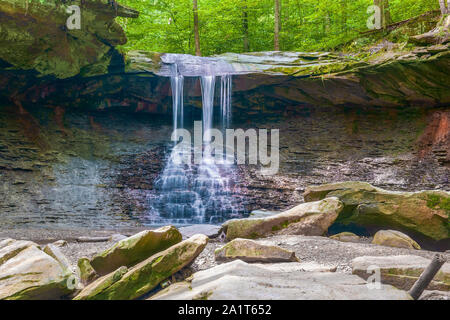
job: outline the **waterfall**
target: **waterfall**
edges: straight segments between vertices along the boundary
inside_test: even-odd
[[[228,74],[221,76],[221,95],[220,104],[222,120],[222,127],[223,131],[230,126],[231,122],[231,103],[232,81],[232,76]]]
[[[183,128],[184,108],[183,102],[184,88],[184,77],[178,74],[171,77],[172,98],[173,104],[173,126],[174,130],[179,128]]]
[[[218,223],[227,219],[239,217],[243,210],[237,202],[237,198],[232,194],[233,184],[230,180],[234,173],[233,166],[224,163],[216,164],[210,154],[205,152],[201,163],[196,165],[190,164],[177,164],[174,160],[174,151],[168,158],[166,166],[160,177],[155,183],[155,188],[160,192],[153,204],[153,208],[158,211],[161,222],[165,222],[185,224],[190,223]],[[213,128],[214,118],[214,104],[216,75],[206,75],[200,77],[202,97],[202,124],[204,143],[209,140],[205,134],[208,130]],[[183,98],[184,77],[178,73],[178,68],[175,64],[171,78],[173,109],[173,129],[183,128],[184,105]],[[220,120],[223,130],[229,126],[231,118],[231,75],[221,75],[220,106]],[[203,152],[203,150],[191,150],[185,152]]]

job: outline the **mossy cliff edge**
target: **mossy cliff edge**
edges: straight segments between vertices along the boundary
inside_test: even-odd
[[[18,105],[36,104],[44,106],[59,106],[63,108],[86,107],[96,110],[117,107],[133,112],[170,113],[168,106],[171,100],[170,79],[160,74],[164,54],[144,52],[129,52],[125,57],[113,47],[126,42],[126,37],[122,29],[114,20],[116,16],[137,17],[139,13],[120,5],[116,7],[105,0],[73,1],[65,3],[55,0],[45,2],[0,0],[1,29],[0,38],[0,98],[8,99]],[[335,52],[310,53],[292,52],[266,52],[242,54],[224,54],[215,58],[226,60],[241,71],[233,77],[233,109],[236,114],[280,113],[285,106],[353,106],[398,108],[403,107],[442,107],[450,104],[450,83],[449,16],[442,17],[439,12],[429,12],[418,17],[396,24],[388,29],[371,32],[337,48]],[[197,78],[186,78],[185,87],[190,94],[185,99],[185,107],[201,108],[201,93]],[[70,14],[66,13],[67,5],[80,5],[82,16],[82,30],[66,30],[65,23]]]
[[[81,74],[87,76],[107,73],[113,54],[112,50],[114,46],[126,43],[127,39],[124,31],[114,19],[120,17],[138,18],[138,12],[118,4],[113,6],[109,0],[75,0],[71,1],[53,0],[0,0],[0,58],[5,64],[21,70],[34,70],[40,75],[49,75],[58,78],[68,78]],[[72,14],[68,7],[76,5],[80,10],[80,29],[68,29],[67,22]]]

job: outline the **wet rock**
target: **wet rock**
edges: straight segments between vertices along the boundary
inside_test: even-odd
[[[208,242],[208,238],[204,235],[194,235],[194,236],[175,245],[164,251],[160,252],[141,262],[129,269],[121,269],[98,279],[81,291],[81,293],[74,299],[79,300],[129,300],[138,298],[156,287],[158,284],[183,268],[195,259],[202,251]]]
[[[409,290],[418,279],[426,267],[430,264],[431,260],[423,257],[410,255],[400,255],[398,256],[365,256],[356,258],[352,260],[352,273],[366,279],[373,274],[373,271],[368,272],[369,266],[379,268],[381,277],[381,283],[390,284],[402,290]],[[445,263],[428,287],[427,290],[433,290],[450,291],[450,263]]]
[[[353,233],[349,232],[343,232],[338,234],[330,236],[329,238],[335,240],[343,242],[358,242],[360,239],[360,237]]]
[[[70,279],[73,275],[71,271],[63,267],[62,264],[49,255],[39,249],[36,244],[28,241],[19,241],[8,239],[0,242],[0,299],[15,300],[48,299],[58,299],[73,292],[74,288],[70,287]]]
[[[143,231],[120,241],[110,248],[92,258],[91,264],[97,273],[101,275],[104,275],[115,270],[121,266],[131,267],[135,264],[144,260],[158,252],[162,251],[179,242],[182,240],[182,236],[178,230],[172,226],[168,226],[153,230],[149,230]]]
[[[265,263],[286,262],[297,262],[299,261],[294,252],[275,246],[264,245],[252,240],[244,239],[235,239],[222,247],[215,250],[215,261],[229,261],[238,259],[247,262],[261,262]]]
[[[333,223],[343,208],[343,204],[336,198],[329,198],[319,201],[302,204],[289,210],[276,215],[264,218],[250,219],[238,219],[228,221],[222,226],[228,240],[232,240],[236,238],[246,238],[254,239],[274,234],[295,235],[323,235]]]
[[[269,300],[273,299],[298,300],[342,300],[346,299],[361,300],[376,300],[380,299],[407,300],[412,299],[406,292],[398,290],[389,285],[382,285],[381,290],[369,290],[366,282],[357,276],[340,273],[324,272],[305,272],[298,269],[301,264],[284,264],[262,265],[248,264],[240,260],[236,260],[213,268],[195,273],[189,281],[182,282],[173,284],[150,298],[152,300]]]
[[[83,284],[86,285],[90,283],[97,278],[98,278],[98,274],[96,273],[94,269],[91,265],[89,259],[85,257],[79,259],[77,264],[80,274],[80,279]]]
[[[420,250],[421,249],[420,245],[408,236],[398,231],[392,230],[381,230],[376,233],[372,242],[374,244],[393,247],[403,248],[407,248]]]
[[[450,227],[448,223],[450,206],[450,192],[437,190],[414,192],[395,192],[382,189],[363,182],[344,182],[308,187],[304,194],[305,201],[316,201],[328,197],[337,197],[344,203],[345,207],[337,221],[344,224],[352,223],[363,226],[374,226],[408,230],[416,232],[435,240],[442,240],[450,237]]]

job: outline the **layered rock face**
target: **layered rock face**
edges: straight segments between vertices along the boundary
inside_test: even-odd
[[[109,0],[80,0],[67,2],[58,0],[35,1],[21,0],[1,0],[0,5],[0,49],[0,59],[16,68],[24,70],[32,70],[42,75],[47,75],[59,78],[67,78],[79,75],[91,75],[107,73],[115,50],[114,46],[126,43],[127,39],[123,30],[114,20],[117,16],[134,18],[138,17],[138,12],[118,4],[114,7]],[[67,22],[73,13],[69,6],[77,6],[80,10],[80,28],[69,29]]]

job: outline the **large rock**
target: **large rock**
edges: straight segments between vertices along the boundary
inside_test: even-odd
[[[423,45],[436,44],[440,44],[449,42],[450,38],[450,15],[448,15],[443,19],[442,19],[434,29],[430,31],[423,34],[412,36],[409,41]]]
[[[374,244],[401,248],[414,249],[420,250],[421,249],[420,245],[408,236],[398,231],[394,230],[381,230],[376,233],[372,242]]]
[[[75,298],[77,300],[129,300],[138,298],[156,287],[162,281],[182,269],[195,259],[203,250],[209,239],[204,235],[195,235],[190,238],[150,257],[131,268],[127,270],[121,269],[98,279],[81,291]]]
[[[366,279],[374,273],[368,271],[369,266],[379,267],[381,278],[381,283],[390,284],[400,289],[409,290],[418,279],[426,267],[430,264],[431,260],[419,256],[405,255],[400,256],[366,256],[355,258],[352,262],[352,269],[354,274]],[[430,284],[427,289],[431,290],[450,291],[450,264],[446,262]]]
[[[244,239],[235,239],[222,247],[215,250],[215,257],[216,261],[229,261],[239,259],[248,262],[263,262],[267,263],[272,262],[295,262],[299,261],[294,252],[276,246],[264,245],[252,240]]]
[[[308,187],[304,194],[305,201],[316,201],[328,197],[338,197],[346,206],[336,221],[345,224],[353,223],[363,226],[372,226],[397,229],[415,232],[436,240],[446,239],[450,237],[450,226],[449,222],[450,212],[450,192],[440,191],[396,192],[384,190],[363,182],[344,182]]]
[[[274,234],[320,236],[324,234],[336,219],[343,208],[343,204],[336,198],[329,198],[320,201],[302,204],[289,210],[273,216],[262,218],[250,219],[240,219],[230,220],[223,225],[223,230],[226,234],[227,240],[232,240],[236,238],[248,238],[253,239]]]
[[[188,281],[173,284],[150,298],[157,300],[198,300],[202,299],[219,300],[271,300],[275,299],[292,300],[343,300],[347,299],[362,300],[375,300],[379,299],[406,300],[411,298],[406,292],[398,290],[389,285],[382,285],[381,290],[372,290],[368,288],[366,282],[357,276],[342,273],[324,272],[307,272],[301,271],[301,264],[297,263],[287,264],[262,265],[248,264],[240,260],[236,260],[213,268],[195,273]]]
[[[0,24],[0,58],[15,67],[27,70],[32,69],[43,75],[51,75],[60,78],[71,77],[81,73],[92,75],[107,73],[113,54],[113,46],[125,44],[127,40],[124,31],[115,20],[117,16],[134,18],[138,17],[138,12],[118,4],[114,8],[108,0],[76,0],[70,1],[52,0],[40,1],[18,0],[0,0],[0,14],[2,18]],[[71,5],[76,5],[80,8],[81,18],[81,29],[75,29],[71,30],[66,27],[66,22],[71,15],[67,10]]]
[[[57,246],[53,244],[48,244],[44,247],[43,251],[52,257],[61,264],[61,266],[65,269],[71,270],[72,268],[70,263],[68,259],[67,258]]]
[[[349,232],[344,232],[330,236],[330,240],[331,239],[343,242],[358,242],[360,239],[361,238],[357,235],[353,233]]]
[[[75,288],[70,286],[73,284],[73,273],[52,257],[39,249],[35,243],[28,241],[18,241],[9,239],[0,242],[0,299],[15,300],[46,299],[58,299],[72,292]]]
[[[158,252],[162,251],[179,242],[182,240],[182,236],[178,230],[172,226],[168,226],[153,230],[146,230],[118,242],[110,248],[92,258],[91,265],[99,275],[104,275],[113,271],[122,266],[130,267],[144,260]]]
[[[89,259],[85,257],[83,257],[78,260],[77,264],[79,272],[80,279],[82,283],[86,285],[87,284],[98,278],[98,274],[95,271],[90,263]]]

